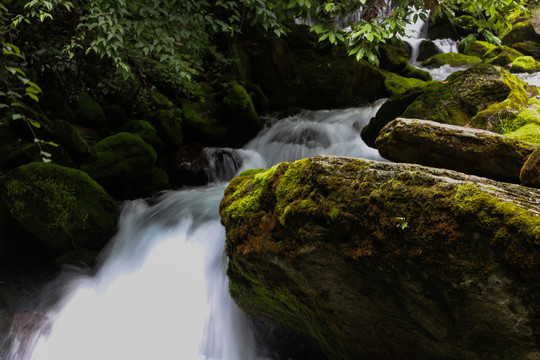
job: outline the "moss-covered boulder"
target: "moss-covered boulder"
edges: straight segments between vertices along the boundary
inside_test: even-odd
[[[405,49],[403,42],[399,41],[394,43],[387,43],[382,45],[379,50],[379,55],[380,67],[389,71],[397,73],[401,72],[408,64],[409,56]]]
[[[374,144],[384,158],[397,162],[413,163],[447,169],[456,170],[464,173],[482,176],[501,181],[519,183],[521,168],[529,156],[534,151],[535,145],[492,132],[459,126],[443,124],[424,120],[397,118],[382,129]]]
[[[229,143],[238,146],[242,145],[254,137],[263,127],[263,123],[256,111],[250,96],[245,88],[237,82],[233,81],[224,84],[223,96],[221,101],[222,107],[220,119],[221,123],[226,124],[228,128],[227,138]],[[219,135],[218,133],[213,135]],[[208,129],[206,132],[209,133]]]
[[[153,112],[150,117],[149,121],[156,130],[159,136],[168,148],[173,149],[177,147],[183,143],[183,136],[182,125],[183,121],[182,112],[179,108],[174,108],[170,109],[160,109]]]
[[[512,48],[505,46],[498,46],[486,52],[484,55],[485,62],[492,65],[505,66],[512,63],[516,58],[523,56],[523,54],[516,50]]]
[[[457,53],[440,53],[442,54],[437,54],[423,61],[422,65],[429,68],[436,68],[440,67],[444,65],[449,65],[453,67],[468,66],[475,65],[480,63],[483,61],[479,57],[473,56]]]
[[[144,141],[152,146],[157,153],[161,153],[165,151],[165,144],[163,140],[159,137],[156,130],[152,124],[147,121],[143,120],[132,120],[119,127],[117,131],[123,132],[127,132],[139,135]]]
[[[521,106],[517,98],[526,103],[528,97],[525,83],[517,78],[501,67],[488,65],[478,65],[467,70],[452,74],[445,82],[434,82],[427,85],[424,92],[405,110],[402,117],[424,119],[456,125],[467,125],[478,112],[485,110],[492,105],[503,101],[510,97],[516,99],[516,106]],[[486,128],[481,126],[475,126],[481,128]]]
[[[388,74],[385,80],[385,89],[389,96],[393,96],[398,95],[408,90],[426,85],[426,82],[422,80],[414,78],[409,78],[405,77],[392,73],[388,73]]]
[[[530,41],[540,42],[540,35],[536,31],[533,25],[533,19],[530,17],[520,22],[515,23],[508,29],[504,33],[500,35],[502,41],[504,45],[511,46],[516,43],[529,40]]]
[[[69,152],[74,155],[82,155],[90,153],[90,147],[88,143],[84,138],[79,130],[69,122],[57,119],[53,123],[53,131],[56,141]]]
[[[301,336],[313,339],[327,359],[518,359],[537,356],[540,351],[540,307],[537,298],[540,294],[540,190],[498,182],[450,171],[412,165],[323,156],[290,163],[282,163],[266,171],[252,172],[233,179],[226,190],[220,206],[221,219],[226,229],[229,287],[232,298],[248,315],[294,331]]]
[[[529,41],[524,41],[518,42],[513,44],[512,47],[520,52],[525,55],[532,56],[536,59],[540,59],[540,42],[533,41],[527,40]]]
[[[516,73],[531,73],[540,71],[540,62],[536,61],[532,56],[521,56],[514,59],[511,65],[511,72]]]
[[[428,59],[433,56],[437,54],[441,53],[441,51],[437,45],[432,41],[427,39],[423,40],[422,40],[418,46],[418,54],[416,60],[416,61],[421,62]]]
[[[417,68],[409,64],[407,64],[407,65],[404,69],[403,67],[402,71],[398,74],[404,77],[411,78],[419,79],[425,81],[429,81],[433,80],[431,74],[427,71]]]
[[[117,205],[104,189],[85,173],[79,170],[63,167],[55,164],[35,162],[11,170],[0,179],[1,199],[3,203],[17,221],[32,234],[51,249],[60,253],[79,248],[83,248],[99,250],[112,235],[116,226]]]
[[[107,119],[100,105],[87,93],[82,92],[78,96],[75,106],[76,122],[82,125],[92,128],[101,128],[107,126]],[[62,119],[68,121],[70,119]]]
[[[209,110],[208,106],[204,106],[204,104],[190,101],[186,99],[182,100],[183,126],[183,135],[185,142],[190,144],[195,143],[200,143],[206,146],[223,146],[227,145],[228,129],[226,126],[219,122]],[[253,117],[254,115],[250,108],[247,110]],[[225,114],[227,119],[230,114]]]
[[[138,135],[124,132],[107,137],[92,147],[90,155],[80,163],[80,169],[88,173],[91,177],[104,185],[118,183],[123,183],[124,181],[150,175],[157,158],[155,150]]]
[[[535,188],[540,188],[540,147],[539,145],[529,157],[523,167],[520,174],[521,183],[526,186],[537,187]]]
[[[484,41],[477,40],[471,43],[467,43],[467,42],[463,40],[459,42],[458,47],[459,52],[470,56],[474,56],[483,59],[485,54],[489,51],[494,49],[498,46]]]

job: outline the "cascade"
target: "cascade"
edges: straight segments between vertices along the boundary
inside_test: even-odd
[[[66,273],[54,286],[61,286],[63,297],[53,308],[43,309],[50,323],[32,339],[16,339],[9,353],[0,354],[0,359],[13,360],[71,360],[102,359],[158,360],[179,359],[259,360],[273,358],[257,345],[246,317],[237,307],[228,294],[228,281],[225,273],[227,260],[224,254],[225,232],[219,221],[218,208],[227,180],[245,169],[270,167],[282,161],[291,161],[319,154],[344,155],[382,160],[377,151],[369,147],[360,139],[360,131],[383,103],[379,101],[370,106],[340,110],[306,111],[294,116],[279,120],[269,118],[265,129],[242,149],[205,149],[206,153],[214,167],[213,184],[205,187],[168,191],[150,204],[143,200],[129,201],[123,205],[117,233],[101,255],[96,273],[91,275],[83,269]]]

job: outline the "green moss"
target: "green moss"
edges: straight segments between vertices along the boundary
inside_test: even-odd
[[[249,169],[244,171],[238,175],[238,177],[249,176],[257,174],[261,172],[263,172],[267,170],[265,169]]]
[[[336,221],[338,220],[340,215],[340,211],[339,208],[332,208],[332,209],[329,215],[330,215],[330,219],[335,222]]]
[[[188,143],[198,142],[206,146],[225,146],[228,134],[228,130],[224,125],[220,123],[211,115],[209,106],[201,103],[197,103],[186,100],[182,100],[183,121],[182,126],[185,139]]]
[[[417,79],[413,78],[409,78],[403,77],[393,73],[389,73],[385,80],[385,86],[386,90],[390,96],[398,95],[412,88],[424,86],[427,82]]]
[[[483,61],[479,57],[456,53],[440,53],[442,54],[437,54],[422,62],[423,66],[431,68],[436,68],[440,67],[444,65],[449,65],[453,67],[466,66],[471,65],[475,65],[480,63]]]
[[[182,118],[182,111],[176,107],[172,109],[160,109],[151,114],[150,122],[155,128],[159,136],[164,142],[167,147],[171,148],[175,148],[183,143]]]
[[[239,219],[246,218],[246,214],[254,210],[261,205],[260,202],[260,198],[266,190],[267,181],[274,176],[277,170],[280,165],[277,165],[266,171],[248,170],[248,174],[241,174],[239,178],[241,182],[237,185],[236,190],[232,195],[230,204],[227,209],[227,214],[233,219]]]
[[[158,91],[154,89],[149,92],[150,102],[151,107],[155,109],[171,109],[175,106],[174,105],[167,97]]]
[[[81,163],[81,169],[91,175],[94,179],[105,182],[131,179],[150,174],[157,158],[155,150],[138,135],[124,132],[113,135],[106,138],[97,143],[91,150],[91,155]]]
[[[531,123],[523,126],[511,132],[505,133],[505,135],[516,139],[534,144],[540,144],[540,124]]]
[[[89,94],[85,93],[81,93],[78,97],[76,108],[76,121],[84,125],[88,126],[92,128],[97,128],[102,127],[107,125],[107,120],[105,114],[100,106]]]
[[[132,120],[120,127],[117,131],[123,132],[127,132],[135,134],[140,136],[144,141],[152,146],[157,152],[161,152],[165,149],[165,145],[162,139],[158,135],[156,130],[154,126],[148,122],[143,120]]]
[[[403,70],[399,72],[399,75],[409,78],[413,78],[425,81],[431,81],[432,79],[431,74],[425,70],[419,69],[409,64],[407,64]]]
[[[521,56],[514,59],[511,66],[511,71],[518,73],[531,73],[540,71],[540,62],[536,61],[532,56]]]
[[[9,209],[13,217],[40,240],[56,251],[65,251],[76,248],[83,247],[98,249],[112,234],[116,220],[116,204],[100,186],[82,171],[63,167],[55,164],[31,163],[10,171],[2,183],[3,192],[2,199]]]
[[[540,260],[537,255],[540,242],[540,216],[536,215],[522,207],[510,202],[504,201],[497,197],[491,196],[488,191],[483,191],[475,185],[462,185],[458,189],[454,198],[459,214],[468,218],[467,222],[474,222],[484,229],[492,246],[502,253],[503,259],[510,265],[520,270],[522,276],[527,277],[540,275]]]
[[[496,45],[483,41],[478,40],[470,43],[466,46],[464,41],[462,41],[458,44],[458,48],[460,52],[466,55],[473,56],[483,59],[485,54],[489,51],[495,49]]]

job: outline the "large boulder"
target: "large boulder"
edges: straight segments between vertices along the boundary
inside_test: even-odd
[[[521,168],[535,148],[532,144],[495,133],[483,130],[444,124],[426,120],[397,118],[382,129],[374,144],[384,158],[397,162],[404,162],[455,170],[469,174],[482,176],[498,180],[519,183]]]
[[[506,107],[520,107],[522,103],[527,103],[528,97],[526,84],[501,67],[489,65],[478,65],[465,71],[454,73],[444,82],[434,82],[425,87],[425,91],[409,106],[402,115],[403,117],[433,120],[438,122],[459,125],[467,125],[478,112],[485,110],[493,104],[500,103],[511,97],[517,100]],[[479,122],[477,127],[482,128]]]
[[[422,62],[422,65],[429,68],[438,68],[444,65],[449,65],[453,67],[467,66],[476,65],[482,62],[482,59],[476,56],[472,56],[458,53],[441,53],[432,56]]]
[[[322,156],[291,163],[282,163],[266,171],[251,171],[233,179],[226,190],[220,206],[221,218],[226,230],[226,252],[229,258],[228,273],[231,294],[236,303],[249,315],[311,339],[328,359],[532,359],[540,357],[540,306],[538,302],[540,273],[540,190],[489,180],[452,171],[407,164],[399,164],[329,156]]]
[[[116,224],[117,206],[115,201],[93,180],[84,172],[50,163],[34,162],[11,170],[4,176],[0,178],[1,200],[13,218],[38,239],[52,250],[60,253],[79,248],[99,250],[113,234]]]

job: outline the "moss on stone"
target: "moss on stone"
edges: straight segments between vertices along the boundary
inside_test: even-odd
[[[390,96],[398,95],[412,88],[422,87],[422,86],[426,85],[426,82],[418,79],[404,77],[393,73],[389,73],[385,80],[385,88],[387,92]]]
[[[183,136],[182,125],[183,121],[182,116],[182,111],[176,107],[172,109],[161,109],[156,111],[151,114],[150,121],[155,128],[159,136],[164,142],[167,147],[171,148],[175,148],[183,143]]]
[[[226,143],[228,132],[228,128],[216,120],[210,112],[208,107],[201,103],[197,103],[186,100],[182,100],[183,123],[182,124],[183,134],[187,142],[190,143],[198,142],[205,146],[224,146]]]
[[[279,325],[286,326],[315,339],[326,357],[338,359],[385,358],[388,345],[400,347],[386,335],[380,343],[363,333],[371,324],[362,316],[361,297],[369,304],[372,300],[371,291],[381,291],[386,284],[378,277],[382,273],[392,279],[405,269],[407,280],[415,277],[415,269],[419,269],[416,285],[423,279],[436,279],[437,288],[455,289],[455,284],[473,283],[474,290],[501,267],[520,275],[536,295],[534,284],[540,275],[540,218],[536,210],[527,208],[529,190],[457,173],[410,165],[373,162],[360,159],[340,158],[327,156],[280,164],[269,171],[234,178],[226,191],[220,207],[220,213],[227,232],[228,273],[231,296],[249,315],[267,317]],[[400,332],[399,344],[415,343],[418,333],[405,340]],[[347,282],[347,300],[339,295],[343,282]],[[383,317],[388,315],[389,307],[383,307]],[[372,320],[374,315],[369,307],[367,316]],[[445,309],[451,299],[444,296]],[[343,328],[343,323],[356,324],[348,328]],[[454,328],[456,319],[452,317],[449,322]],[[393,284],[387,284],[394,294]],[[323,274],[330,274],[323,280]]]
[[[99,128],[107,125],[107,120],[105,114],[99,104],[87,93],[80,93],[77,100],[76,107],[76,121],[79,123],[92,128]]]
[[[483,61],[479,57],[473,56],[457,53],[440,53],[442,54],[437,54],[422,62],[423,66],[431,68],[436,68],[440,67],[444,65],[449,65],[453,67],[466,66],[475,65],[480,63]]]
[[[458,50],[462,53],[466,55],[473,56],[483,59],[485,54],[489,51],[495,49],[496,45],[483,41],[477,40],[473,42],[466,45],[464,41],[461,41],[458,45]]]
[[[0,181],[2,189],[2,200],[9,210],[12,216],[39,240],[55,251],[63,252],[78,248],[99,249],[112,235],[116,222],[117,205],[103,188],[82,171],[68,168],[53,164],[48,164],[36,162],[13,169]]]
[[[505,133],[505,135],[516,139],[534,144],[540,144],[540,124],[533,123],[529,123],[511,132]]]
[[[107,137],[92,147],[90,156],[82,162],[80,168],[98,181],[106,183],[113,182],[120,182],[128,179],[132,179],[150,174],[157,158],[155,150],[138,135],[124,132]]]
[[[163,94],[157,90],[154,89],[149,91],[149,95],[150,105],[153,109],[170,109],[174,108],[174,104]]]
[[[518,73],[531,73],[540,71],[540,62],[536,61],[532,56],[521,56],[514,59],[511,66],[511,72]]]
[[[427,71],[420,69],[417,68],[409,64],[408,63],[399,74],[400,75],[404,77],[411,78],[413,78],[425,81],[431,81],[432,79],[431,74]]]

